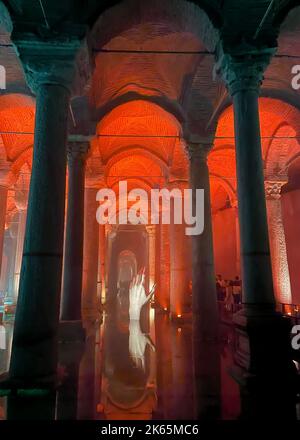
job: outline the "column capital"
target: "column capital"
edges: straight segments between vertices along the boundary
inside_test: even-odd
[[[287,183],[288,179],[286,178],[279,178],[281,179],[271,180],[265,180],[265,191],[266,199],[270,199],[277,200],[281,198],[281,192],[282,186],[283,186]]]
[[[16,206],[18,211],[24,211],[27,209],[28,199],[28,192],[27,190],[17,189],[15,192],[15,206]]]
[[[88,156],[90,147],[90,143],[86,141],[81,141],[83,142],[68,142],[67,151],[68,164],[71,165],[78,161],[85,162]]]
[[[222,46],[220,45],[217,57],[217,61],[214,69],[214,73],[220,75],[224,81],[229,91],[232,96],[236,93],[242,90],[254,90],[258,92],[263,79],[264,72],[276,50],[274,47],[259,47],[249,44],[244,43],[237,47],[225,52]]]
[[[36,93],[40,86],[45,84],[60,85],[68,89],[72,93],[76,95],[80,95],[89,78],[90,73],[88,52],[85,39],[80,38],[78,35],[58,36],[52,36],[48,39],[41,39],[31,33],[13,31],[11,38],[12,42],[19,57],[23,67],[27,82],[31,90]]]
[[[207,139],[203,139],[202,141],[194,142],[187,141],[186,143],[185,150],[188,157],[190,161],[195,160],[193,159],[198,159],[202,161],[206,161],[207,160],[207,156],[210,151],[212,147],[213,143],[211,140]]]
[[[144,226],[146,227],[146,230],[149,236],[155,236],[156,229],[156,225],[151,225],[152,224]]]

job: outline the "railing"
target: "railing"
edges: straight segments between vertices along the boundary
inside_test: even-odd
[[[291,318],[293,322],[294,325],[296,325],[300,324],[300,305],[295,304],[291,304],[279,303],[277,307],[277,310],[283,314],[285,316],[287,316]]]
[[[292,321],[293,325],[300,325],[300,305],[293,304],[277,303],[277,311],[282,313],[283,316],[289,317]],[[223,301],[218,301],[219,312],[221,319],[227,322],[232,319],[232,315],[236,313],[243,308],[243,303],[237,304],[227,304]]]

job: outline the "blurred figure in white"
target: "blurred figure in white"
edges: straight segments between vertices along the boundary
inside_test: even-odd
[[[129,320],[130,318],[129,327],[129,352],[137,368],[145,369],[145,363],[144,359],[146,346],[149,344],[152,350],[155,350],[154,345],[148,335],[142,333],[140,325],[140,318],[142,307],[147,303],[148,303],[154,294],[155,288],[155,284],[152,288],[148,296],[144,288],[145,278],[145,268],[135,277],[134,277],[130,285],[129,292]]]

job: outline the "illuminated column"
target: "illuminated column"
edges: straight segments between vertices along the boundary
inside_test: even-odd
[[[5,228],[6,212],[7,204],[8,190],[7,186],[2,185],[4,186],[0,186],[0,275],[1,273],[2,262],[3,248],[4,238]]]
[[[236,275],[240,275],[241,271],[241,267],[240,250],[240,231],[239,227],[238,208],[238,204],[237,200],[235,200],[231,202],[232,209],[234,210],[235,221],[236,231],[236,238],[235,236],[236,242]]]
[[[105,225],[99,225],[99,257],[98,280],[98,286],[100,286],[100,290],[98,292],[98,298],[99,298],[101,302],[105,302],[106,294],[106,274],[107,270],[106,253],[106,244]]]
[[[272,406],[273,412],[278,414],[280,410],[285,411],[286,405],[295,395],[294,383],[296,374],[291,354],[290,343],[291,322],[276,312],[270,252],[261,145],[258,99],[260,86],[263,79],[263,74],[275,49],[252,47],[235,47],[233,53],[220,53],[219,65],[233,100],[235,133],[237,180],[242,272],[242,287],[244,308],[233,317],[237,334],[236,345],[232,374],[241,385],[241,395],[248,400],[254,411],[257,411],[256,405],[259,400],[261,408]],[[256,390],[252,403],[249,388],[251,383],[251,390]]]
[[[210,139],[203,139],[196,143],[188,141],[186,148],[190,163],[190,187],[193,192],[192,200],[193,216],[196,212],[196,189],[204,189],[204,228],[202,234],[192,235],[192,293],[193,315],[193,322],[195,337],[198,342],[202,339],[215,338],[217,330],[217,303],[214,262],[212,228],[209,172],[207,162],[207,155],[211,147],[212,143]]]
[[[27,213],[26,209],[27,205],[27,197],[23,202],[19,200],[16,202],[19,212],[18,219],[19,217],[18,226],[17,238],[16,249],[15,261],[14,278],[14,301],[16,304],[18,297],[18,293],[20,281],[20,276],[22,260],[24,240],[26,223],[26,219]],[[16,198],[19,197],[16,193]]]
[[[243,299],[246,305],[263,304],[273,309],[275,304],[272,276],[265,197],[263,168],[261,148],[258,101],[259,91],[263,76],[263,71],[268,64],[272,53],[270,49],[264,51],[253,48],[252,54],[242,53],[237,56],[225,53],[220,60],[220,66],[223,76],[233,100],[235,127],[236,157],[239,216],[243,281]]]
[[[36,95],[36,104],[34,149],[21,274],[18,303],[16,314],[10,370],[10,381],[16,381],[19,387],[23,384],[51,386],[55,380],[57,367],[57,341],[63,250],[66,167],[66,146],[69,108],[71,88],[76,76],[76,67],[75,58],[81,45],[78,35],[68,34],[68,38],[39,40],[31,34],[20,34],[15,29],[12,39],[24,68],[28,83]]]
[[[157,300],[161,307],[165,309],[169,309],[170,305],[170,238],[169,225],[165,224],[160,224],[160,232],[161,236],[160,243],[160,290],[158,293],[158,297],[156,296]]]
[[[65,244],[64,265],[61,321],[69,321],[76,322],[79,327],[81,326],[81,307],[82,285],[83,255],[84,214],[84,195],[85,173],[85,166],[87,154],[89,147],[89,142],[72,142],[68,144],[68,197],[66,233]]]
[[[156,226],[154,225],[147,225],[146,228],[148,234],[149,250],[149,291],[150,291],[155,283],[155,271],[156,263],[155,265],[156,257],[155,253],[156,247],[156,236],[155,238],[156,230]]]
[[[99,241],[99,225],[96,218],[96,214],[98,203],[96,200],[97,188],[89,187],[85,187],[85,207],[84,236],[83,267],[83,286],[82,290],[83,312],[83,317],[91,318],[96,316],[97,310],[97,293],[98,271]]]
[[[287,182],[287,178],[285,181],[277,179],[279,180],[265,180],[265,186],[268,220],[269,234],[271,253],[271,257],[273,273],[273,280],[276,300],[281,303],[290,304],[291,302],[291,289],[287,255],[285,236],[282,217],[281,202],[281,187]]]
[[[7,299],[10,303],[14,301],[14,278],[15,258],[16,250],[18,222],[16,221],[17,213],[12,217],[10,223],[8,236],[9,238],[8,243],[7,248],[8,246],[8,260],[7,271],[8,269],[7,278]]]
[[[188,293],[187,260],[187,250],[184,219],[180,224],[174,224],[174,210],[171,204],[171,220],[169,229],[170,235],[170,309],[171,317],[183,317],[185,299]],[[172,189],[180,189],[183,196],[183,190],[187,187],[187,183],[182,181],[175,181],[170,184]]]
[[[109,294],[110,296],[112,291],[111,286],[113,283],[111,272],[112,267],[111,264],[113,249],[113,247],[114,241],[116,237],[117,229],[116,225],[109,224],[105,224],[105,238],[106,244],[105,248],[106,250],[106,278],[107,290],[106,301],[112,299],[108,297]]]

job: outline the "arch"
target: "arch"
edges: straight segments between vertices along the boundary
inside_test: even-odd
[[[170,162],[174,146],[174,141],[178,138],[181,128],[175,117],[155,104],[144,101],[132,101],[115,108],[100,121],[97,126],[97,136],[98,150],[102,158],[103,163],[107,162],[112,155],[124,150],[134,143],[139,145],[140,148],[144,148],[159,158],[166,163]]]
[[[92,48],[105,46],[115,38],[125,34],[132,29],[136,29],[140,25],[145,23],[152,24],[156,22],[161,23],[158,33],[179,31],[183,32],[187,31],[203,42],[209,50],[214,50],[218,40],[216,27],[221,25],[222,21],[219,6],[214,0],[194,0],[190,2],[181,0],[164,0],[163,4],[160,0],[152,0],[151,4],[137,0],[125,1],[115,1],[111,7],[105,9],[102,7],[98,12],[98,16],[92,24],[92,28],[89,37],[89,43]],[[131,13],[135,8],[139,13]]]
[[[13,161],[24,152],[27,148],[33,144],[34,132],[35,106],[35,100],[31,97],[27,95],[17,94],[9,94],[0,96],[0,132],[6,152],[7,160]]]

